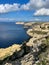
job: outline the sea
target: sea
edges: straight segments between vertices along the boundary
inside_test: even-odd
[[[14,22],[0,22],[0,48],[5,48],[10,46],[14,44],[21,44],[29,39],[29,37],[26,32],[26,31],[23,26],[24,25],[17,24]]]

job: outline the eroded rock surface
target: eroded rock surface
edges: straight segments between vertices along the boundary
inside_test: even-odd
[[[21,45],[16,45],[16,44],[11,46],[12,46],[5,49],[0,49],[0,52],[1,54],[0,54],[0,63],[2,59],[2,62],[1,65],[49,65],[49,51],[48,50],[49,50],[49,28],[48,27],[49,26],[48,23],[35,23],[33,24],[33,23],[30,24],[30,23],[27,24],[25,23],[25,25],[23,24],[23,25],[28,27],[29,26],[30,28],[28,28],[28,30],[26,31],[29,36],[31,36],[31,38],[26,42],[24,44]],[[46,27],[45,27],[46,24]],[[42,24],[44,24],[42,25]],[[34,26],[34,27],[33,26]],[[4,54],[3,54],[4,53]],[[6,58],[6,59],[5,58]],[[5,60],[4,59],[5,59]]]
[[[3,60],[9,56],[13,55],[14,52],[19,52],[21,49],[21,45],[20,45],[15,44],[7,48],[1,48],[0,51],[0,60]]]

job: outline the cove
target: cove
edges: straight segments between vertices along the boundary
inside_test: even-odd
[[[14,23],[15,22],[0,22],[0,48],[5,48],[10,46],[14,44],[22,44],[22,42],[26,41],[30,38],[29,37],[26,33],[26,31],[23,27],[23,25],[19,25]]]

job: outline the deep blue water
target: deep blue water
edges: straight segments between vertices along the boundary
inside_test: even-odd
[[[29,37],[26,33],[26,29],[25,31],[22,25],[15,25],[17,24],[10,22],[12,23],[8,22],[9,23],[3,22],[5,23],[1,22],[3,23],[0,22],[0,48],[4,48],[9,46],[13,44],[20,44],[25,41],[29,39]]]

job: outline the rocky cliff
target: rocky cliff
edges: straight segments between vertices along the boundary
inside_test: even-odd
[[[27,33],[28,35],[32,37],[29,40],[21,45],[17,45],[17,44],[15,44],[7,48],[4,48],[4,49],[0,49],[0,65],[49,65],[49,51],[48,50],[49,50],[49,29],[47,29],[48,31],[46,32],[46,29],[44,28],[44,32],[43,32],[43,29],[41,27],[42,24],[44,24],[43,22],[42,24],[37,24],[38,27],[36,27],[36,24],[34,23],[34,25],[31,23],[32,25],[29,25],[30,28],[28,28]],[[28,27],[28,24],[27,24]],[[38,27],[40,27],[38,28]],[[25,25],[24,25],[25,26]],[[33,26],[34,26],[34,27]],[[35,28],[36,28],[36,29]],[[40,29],[40,30],[39,30]],[[46,32],[46,33],[45,32]]]

